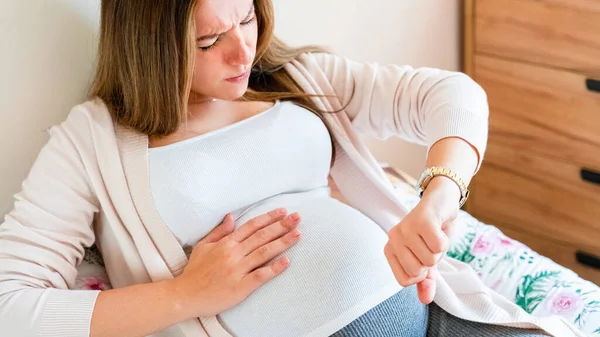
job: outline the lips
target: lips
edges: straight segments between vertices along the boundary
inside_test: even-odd
[[[226,79],[228,81],[236,82],[244,80],[249,77],[250,73],[250,68],[243,73],[237,76]]]

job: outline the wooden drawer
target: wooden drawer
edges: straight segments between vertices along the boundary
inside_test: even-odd
[[[593,202],[597,202],[600,209],[600,185],[596,178],[600,178],[600,170],[595,170],[590,167],[582,167],[573,162],[566,161],[562,161],[549,157],[535,154],[519,148],[510,147],[495,143],[490,143],[486,152],[484,163],[485,168],[489,165],[536,181],[551,189],[558,189],[568,191],[581,197],[588,199]],[[598,237],[600,242],[600,231]],[[600,225],[600,218],[597,223]],[[476,178],[478,181],[479,174]]]
[[[478,218],[492,219],[499,223],[508,224],[534,235],[541,235],[576,247],[590,253],[600,255],[600,186],[584,182],[578,179],[579,168],[576,164],[560,161],[531,153],[519,148],[513,148],[491,143],[485,161],[473,184],[468,211]]]
[[[475,58],[475,69],[474,78],[486,90],[490,107],[490,143],[506,144],[518,148],[524,148],[540,153],[585,165],[590,165],[600,168],[600,92],[588,89],[585,77],[579,74],[499,59],[494,57],[478,55]]]
[[[562,68],[578,70],[590,74],[600,75],[600,1],[596,0],[475,0],[475,53],[487,53],[530,62],[544,64]]]
[[[505,235],[524,244],[539,254],[549,258],[555,262],[574,271],[582,278],[594,283],[600,286],[600,269],[594,268],[578,262],[576,255],[579,249],[575,246],[562,244],[555,241],[538,236],[531,235],[525,232],[498,223],[498,228],[503,231]]]

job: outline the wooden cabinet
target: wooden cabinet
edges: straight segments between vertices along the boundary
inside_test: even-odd
[[[477,52],[553,67],[600,74],[600,1],[596,0],[475,0],[474,21],[475,32],[474,37],[475,48]]]
[[[486,90],[490,106],[490,134],[488,147],[483,166],[471,185],[472,194],[466,208],[472,215],[497,226],[508,234],[559,263],[577,272],[583,277],[600,284],[600,266],[593,268],[588,264],[600,263],[600,0],[466,0],[464,4],[465,21],[464,70]],[[575,256],[583,257],[589,262],[579,263]]]

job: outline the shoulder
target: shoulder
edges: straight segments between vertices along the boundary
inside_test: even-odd
[[[84,129],[88,130],[95,129],[107,129],[114,130],[113,119],[108,109],[102,100],[98,98],[95,98],[75,106],[72,108],[67,117],[60,125],[60,127],[70,130],[77,130]]]
[[[319,87],[324,90],[325,88],[332,87],[335,89],[344,91],[346,87],[350,85],[353,80],[354,67],[358,63],[339,55],[328,53],[304,53],[295,58],[286,68],[289,74],[303,87]]]
[[[299,55],[292,63],[296,65],[300,65],[309,70],[316,70],[327,71],[325,70],[336,68],[337,66],[344,65],[351,61],[347,58],[342,56],[331,53],[322,52],[316,53],[303,53]]]
[[[85,102],[75,106],[71,109],[66,119],[61,123],[50,128],[49,130],[51,137],[56,138],[66,137],[77,147],[85,144],[89,145],[93,139],[103,135],[108,135],[114,137],[114,125],[112,117],[103,101],[97,98]]]
[[[376,62],[360,62],[341,55],[330,53],[303,53],[296,58],[292,63],[292,68],[295,68],[297,74],[303,77],[311,78],[317,82],[325,78],[335,86],[340,85],[345,85],[363,77],[367,77],[372,76],[377,73],[382,69],[388,69],[381,64]]]
[[[98,98],[95,98],[75,106],[71,110],[66,120],[61,124],[65,126],[84,127],[88,123],[90,127],[101,126],[108,124],[111,125],[113,124],[111,116],[108,109],[102,100]]]

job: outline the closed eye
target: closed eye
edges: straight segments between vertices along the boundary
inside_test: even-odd
[[[253,6],[250,13],[251,17],[247,20],[240,23],[240,25],[244,26],[248,26],[252,24],[256,19],[256,17],[254,11],[254,6]],[[209,46],[199,47],[203,52],[205,52],[209,51],[215,47],[220,40],[221,35],[217,36],[217,37],[213,43]]]
[[[255,17],[253,16],[252,18],[246,21],[241,23],[241,25],[242,25],[246,26],[251,24],[255,21]]]
[[[199,47],[203,52],[207,52],[208,51],[215,47],[218,42],[219,42],[219,38],[217,38],[213,44],[209,46],[203,47]]]

